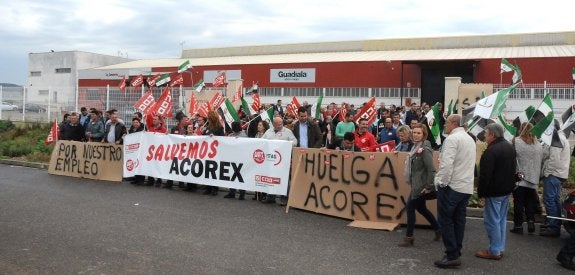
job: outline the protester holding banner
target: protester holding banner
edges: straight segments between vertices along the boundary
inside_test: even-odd
[[[411,139],[411,129],[409,126],[405,125],[401,125],[397,130],[397,134],[399,138],[400,142],[396,145],[395,150],[395,152],[410,152],[413,146],[413,143]],[[416,127],[418,126],[414,126],[414,128]]]
[[[87,124],[85,135],[88,142],[100,142],[102,139],[104,135],[104,125],[102,121],[100,119],[97,110],[93,110],[90,114],[90,120]]]
[[[161,116],[156,114],[153,114],[148,116],[152,121],[147,123],[151,126],[148,127],[148,132],[160,133],[165,134],[167,133],[167,129],[164,124],[163,120]],[[146,186],[151,186],[155,184],[158,187],[160,187],[162,182],[161,179],[155,179],[152,177],[148,177],[147,183]]]
[[[379,140],[380,143],[384,143],[389,141],[393,141],[395,142],[394,146],[398,144],[399,143],[399,139],[397,135],[396,130],[393,126],[392,122],[392,118],[387,117],[384,122],[385,126],[381,129],[380,133]]]
[[[374,136],[368,131],[369,124],[367,118],[360,118],[358,122],[358,129],[354,133],[354,137],[355,145],[362,151],[375,151],[375,146],[376,148],[377,143]]]
[[[267,130],[262,137],[263,139],[274,140],[281,140],[290,141],[294,147],[296,146],[298,141],[294,135],[293,135],[292,131],[283,125],[283,120],[280,116],[273,117],[273,127]],[[264,203],[275,203],[276,199],[275,195],[266,195],[266,199],[261,201]]]
[[[320,148],[322,145],[322,135],[318,125],[313,120],[308,117],[308,112],[306,106],[302,106],[298,108],[298,122],[294,126],[293,133],[297,140],[297,144],[296,147],[309,148]]]
[[[61,129],[61,134],[60,139],[63,140],[84,141],[85,137],[85,133],[84,128],[83,126],[79,124],[79,120],[78,115],[74,112],[68,116],[69,122],[70,123],[65,124]]]
[[[188,118],[183,112],[180,111],[176,113],[175,117],[177,121],[177,122],[176,126],[169,130],[171,134],[179,135],[183,135],[183,136],[187,135],[187,128],[189,123],[189,119]],[[167,180],[164,186],[164,188],[170,189],[173,185],[173,181],[171,180]],[[183,182],[180,182],[180,186],[183,186]]]
[[[144,126],[141,122],[141,119],[137,116],[135,114],[132,120],[132,124],[128,130],[128,134],[144,131]],[[144,183],[145,176],[141,175],[135,175],[132,182],[131,183],[136,185],[140,185]]]
[[[228,137],[241,138],[247,138],[246,134],[243,130],[239,121],[234,121],[231,123],[231,127],[232,133],[229,134]],[[223,197],[225,198],[235,198],[235,195],[237,190],[233,188],[229,188],[229,190],[228,194]],[[240,189],[239,191],[239,195],[238,200],[245,200],[245,195],[246,191]]]
[[[461,115],[454,114],[449,116],[446,120],[445,127],[445,132],[449,135],[446,139],[442,146],[442,151],[440,155],[439,169],[435,177],[435,184],[437,188],[437,202],[438,222],[440,226],[442,235],[443,243],[445,247],[445,254],[442,259],[434,262],[437,267],[446,268],[460,266],[461,262],[460,258],[465,229],[466,217],[466,212],[468,201],[474,190],[474,175],[476,155],[476,148],[475,143],[471,137],[466,133],[464,128],[460,126],[461,120]]]
[[[103,138],[102,142],[114,144],[123,144],[123,138],[127,133],[125,125],[118,120],[118,114],[115,112],[110,115],[110,120],[106,124]]]
[[[411,191],[406,205],[407,223],[406,235],[398,245],[402,247],[412,246],[415,239],[413,235],[416,219],[416,210],[426,219],[435,231],[434,241],[439,241],[441,237],[438,224],[434,216],[426,207],[426,200],[431,199],[433,194],[435,194],[434,178],[435,176],[435,167],[433,161],[433,150],[430,143],[427,139],[428,134],[426,125],[418,124],[412,131],[412,135],[414,144],[406,160],[405,171],[406,179],[411,187]]]
[[[224,136],[225,134],[223,125],[220,122],[220,116],[215,110],[209,110],[207,117],[207,125],[202,133],[203,135]],[[203,194],[208,195],[217,196],[218,192],[218,186],[206,186],[206,189]]]
[[[346,133],[345,133],[343,138],[338,148],[337,146],[336,149],[344,151],[360,152],[363,150],[357,146],[355,142],[355,136],[353,132],[348,132]]]
[[[533,126],[530,122],[523,122],[519,129],[519,136],[512,139],[513,144],[517,155],[517,171],[522,173],[525,177],[517,184],[517,188],[513,192],[514,214],[514,227],[509,231],[513,233],[523,234],[523,222],[524,213],[527,220],[528,233],[535,233],[535,213],[537,205],[539,202],[537,191],[540,179],[541,166],[542,160],[542,147],[532,132]]]

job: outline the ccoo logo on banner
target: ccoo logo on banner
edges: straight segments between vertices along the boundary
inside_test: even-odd
[[[243,138],[225,137],[167,135],[146,132],[138,132],[124,137],[124,158],[123,173],[124,177],[130,177],[136,175],[143,175],[163,179],[229,188],[241,189],[279,195],[286,195],[287,191],[292,149],[292,142],[283,141]]]

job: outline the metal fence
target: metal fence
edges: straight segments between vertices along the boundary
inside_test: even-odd
[[[4,120],[19,121],[48,122],[56,119],[61,120],[64,114],[74,111],[78,112],[80,107],[95,108],[99,110],[105,110],[116,109],[124,121],[131,121],[132,114],[136,111],[133,106],[145,91],[140,88],[129,87],[124,91],[120,91],[118,87],[82,87],[78,88],[66,87],[60,87],[41,89],[35,89],[37,94],[29,94],[26,87],[0,87],[0,98],[2,102],[2,107],[0,111],[0,119]],[[304,88],[260,87],[260,94],[263,102],[271,103],[281,98],[286,105],[294,94],[301,102],[306,101],[313,103],[319,94],[323,92],[327,98],[322,102],[326,105],[333,101],[337,103],[346,102],[354,103],[358,106],[373,96],[379,99],[384,99],[386,104],[394,104],[399,105],[400,98],[409,98],[420,101],[420,88],[405,88],[402,95],[401,88]],[[556,113],[560,114],[566,107],[571,105],[575,99],[575,91],[572,84],[554,84],[543,83],[539,84],[527,84],[521,85],[510,95],[508,111],[512,113],[520,112],[529,105],[537,105],[547,93],[551,93]],[[192,90],[192,87],[173,87],[171,91],[175,111],[183,108],[183,91]],[[155,98],[159,97],[164,88],[153,87],[152,91]],[[494,84],[494,92],[509,85]],[[56,91],[68,91],[73,94],[65,95]],[[168,125],[174,125],[173,119],[168,118]]]

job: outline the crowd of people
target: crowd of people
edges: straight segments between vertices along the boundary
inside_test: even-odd
[[[504,130],[501,125],[494,123],[487,125],[483,136],[487,146],[481,157],[478,174],[476,164],[476,138],[466,131],[460,115],[454,114],[440,117],[441,132],[445,132],[441,146],[430,142],[424,114],[431,108],[428,104],[411,104],[408,111],[403,107],[387,106],[382,102],[377,110],[374,124],[363,118],[355,122],[354,117],[358,110],[351,104],[330,104],[321,110],[321,118],[311,117],[311,105],[305,103],[297,109],[297,115],[288,113],[279,99],[274,105],[261,105],[260,114],[270,108],[274,109],[274,117],[269,121],[263,120],[259,114],[247,114],[240,108],[240,122],[222,123],[219,112],[211,110],[205,118],[197,114],[191,117],[180,112],[176,114],[176,124],[169,131],[173,135],[208,135],[292,141],[293,146],[305,148],[327,148],[351,151],[376,151],[378,144],[392,141],[395,145],[395,152],[408,152],[405,167],[405,178],[411,189],[406,206],[407,228],[405,237],[400,240],[399,246],[413,246],[415,242],[414,228],[417,211],[426,219],[435,232],[434,241],[442,240],[445,249],[443,258],[433,263],[439,268],[459,267],[464,236],[468,201],[474,192],[476,179],[478,196],[484,200],[484,225],[489,241],[485,249],[477,252],[475,256],[485,259],[500,260],[504,255],[507,229],[506,220],[511,195],[514,202],[514,226],[509,231],[516,234],[523,234],[525,221],[529,235],[535,233],[535,213],[540,204],[536,190],[543,181],[543,204],[548,216],[560,217],[562,208],[560,194],[561,187],[568,177],[570,157],[570,145],[563,132],[558,132],[563,148],[548,146],[540,143],[531,131],[533,125],[527,122],[522,124],[516,137],[510,142],[504,139]],[[80,113],[67,114],[60,126],[60,139],[122,144],[124,135],[141,131],[168,133],[163,117],[157,115],[149,116],[145,122],[140,112],[134,113],[129,127],[118,116],[117,110],[110,110],[103,113],[95,109],[82,108]],[[575,240],[574,235],[556,258],[564,267],[574,270]],[[559,237],[561,233],[561,220],[549,218],[540,226],[539,235],[547,237]],[[173,181],[136,176],[131,180],[134,185],[140,185],[173,188]],[[245,190],[230,189],[224,198],[244,200],[246,195]],[[274,195],[256,193],[253,199],[266,203],[278,203]],[[426,201],[437,199],[437,219],[427,207]],[[178,183],[184,190],[194,192],[198,190],[198,183]],[[218,187],[205,186],[204,195],[218,195]],[[279,202],[280,206],[287,204],[287,197],[281,196]],[[434,150],[440,150],[439,160],[433,159]]]

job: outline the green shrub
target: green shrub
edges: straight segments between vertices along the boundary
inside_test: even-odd
[[[4,120],[0,120],[0,132],[2,132],[10,130],[15,128],[15,125],[10,121]]]

